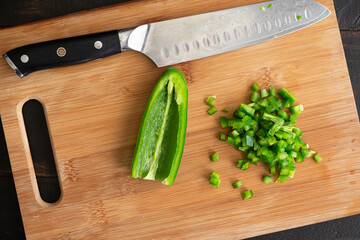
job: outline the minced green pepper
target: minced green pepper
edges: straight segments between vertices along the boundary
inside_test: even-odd
[[[299,114],[304,110],[303,104],[295,105],[296,99],[287,89],[283,88],[278,92],[275,88],[265,89],[260,89],[260,94],[258,84],[254,84],[251,88],[253,91],[250,98],[251,102],[250,104],[241,103],[239,107],[234,114],[234,118],[220,117],[220,123],[222,128],[230,128],[227,141],[237,149],[245,153],[243,157],[244,159],[237,162],[236,166],[243,170],[247,170],[250,164],[256,165],[260,161],[267,164],[271,175],[280,174],[275,183],[283,182],[294,177],[296,167],[294,163],[303,162],[305,158],[313,157],[318,164],[322,159],[320,155],[309,149],[309,145],[305,143],[301,136],[303,132],[299,128],[294,126]],[[268,176],[264,176],[263,181],[267,183],[273,182],[273,177]],[[225,140],[225,134],[222,139]]]
[[[131,169],[131,177],[136,178],[141,178],[160,181],[164,184],[169,185],[173,185],[175,178],[177,174],[184,148],[187,122],[188,97],[188,93],[186,81],[184,77],[180,71],[174,68],[169,68],[163,74],[154,88],[150,97],[141,123]]]

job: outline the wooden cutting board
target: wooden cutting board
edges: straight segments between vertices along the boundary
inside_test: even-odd
[[[360,213],[360,129],[332,0],[319,0],[334,13],[326,19],[310,27],[272,41],[220,55],[177,65],[187,78],[189,93],[189,109],[187,135],[184,155],[174,186],[165,186],[158,182],[130,178],[130,168],[140,122],[151,91],[164,69],[158,68],[145,56],[136,52],[129,52],[80,65],[36,72],[22,79],[18,78],[4,60],[0,60],[0,112],[3,122],[14,177],[27,239],[239,239]],[[246,171],[241,171],[234,166],[241,155],[229,145],[218,140],[218,117],[225,114],[207,115],[204,100],[208,95],[216,95],[218,109],[228,106],[233,112],[241,102],[248,101],[250,92],[249,87],[254,81],[265,87],[273,86],[290,90],[305,107],[296,124],[304,130],[303,139],[324,158],[319,165],[310,159],[297,165],[295,178],[280,184],[263,184],[260,177],[268,172],[264,166],[252,166]],[[114,6],[6,29],[0,31],[0,54],[17,47],[41,41],[130,27],[146,23],[261,2],[256,0],[212,0],[205,3],[201,0],[145,0],[130,2]],[[62,196],[59,202],[50,205],[42,201],[38,191],[21,114],[22,104],[33,97],[44,103],[61,184]],[[214,170],[220,173],[222,184],[218,190],[208,184],[208,176]],[[243,201],[239,192],[252,188],[254,196],[251,200]],[[239,178],[244,183],[241,189],[233,190],[230,184]],[[219,152],[220,160],[213,163],[209,161],[209,153]]]

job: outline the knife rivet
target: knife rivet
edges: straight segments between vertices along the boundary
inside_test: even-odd
[[[64,57],[66,54],[66,49],[63,47],[59,47],[57,50],[57,55],[60,57]]]
[[[30,60],[29,59],[28,55],[24,54],[25,55],[22,55],[20,59],[22,63],[26,63]]]
[[[94,46],[96,49],[101,49],[103,45],[101,41],[95,41]]]

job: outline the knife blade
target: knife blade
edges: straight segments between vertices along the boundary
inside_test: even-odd
[[[131,28],[44,42],[38,43],[17,48],[10,51],[3,55],[6,61],[15,72],[21,77],[38,70],[81,63],[129,50],[139,51],[149,57],[158,67],[162,67],[215,55],[260,43],[291,33],[311,25],[325,18],[331,14],[330,10],[321,4],[313,0],[275,0],[266,2],[223,10],[175,19],[147,24]]]

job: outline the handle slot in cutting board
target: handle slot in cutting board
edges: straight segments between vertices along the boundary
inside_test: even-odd
[[[24,144],[28,160],[29,168],[31,173],[32,183],[35,193],[37,199],[42,206],[45,202],[50,204],[58,202],[61,196],[61,191],[57,169],[47,121],[43,103],[35,99],[30,99],[21,104],[20,105],[22,110],[17,112],[22,116],[18,118],[22,124]]]

